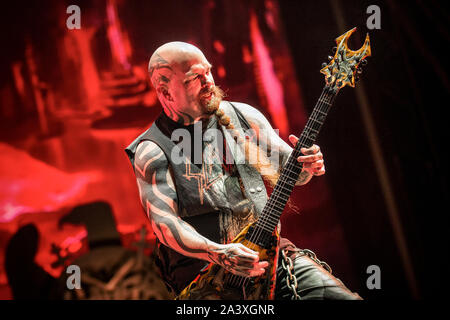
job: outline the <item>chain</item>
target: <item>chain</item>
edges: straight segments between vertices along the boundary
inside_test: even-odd
[[[297,279],[294,273],[294,269],[292,259],[288,257],[285,250],[281,250],[282,258],[282,265],[283,269],[287,272],[286,279],[286,284],[291,291],[292,291],[292,295],[291,299],[294,300],[299,300],[302,298],[298,295],[297,290],[298,284]]]
[[[301,300],[301,298],[297,292],[298,282],[294,272],[294,268],[293,263],[291,258],[286,255],[286,250],[281,250],[282,258],[282,267],[286,272],[286,284],[288,288],[292,291],[292,295],[291,300]],[[319,260],[314,252],[308,249],[303,249],[299,251],[307,256],[315,262],[320,265],[332,275],[332,270],[330,266],[326,262]]]
[[[302,249],[301,252],[302,252],[315,262],[320,265],[331,274],[332,274],[332,270],[331,268],[326,262],[319,260],[314,252],[308,249]]]

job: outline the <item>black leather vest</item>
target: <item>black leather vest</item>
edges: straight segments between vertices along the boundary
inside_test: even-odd
[[[171,166],[175,182],[179,210],[178,215],[192,226],[201,234],[211,240],[220,243],[231,241],[229,234],[236,235],[236,230],[231,230],[237,220],[242,220],[244,225],[253,220],[260,214],[267,198],[267,194],[261,177],[253,167],[244,163],[222,166],[222,159],[216,159],[218,163],[213,161],[207,164],[203,164],[193,157],[183,157],[183,161],[175,160],[176,144],[171,139],[175,129],[184,129],[191,133],[191,155],[194,151],[196,139],[194,125],[186,126],[180,126],[162,112],[149,129],[133,141],[125,150],[134,168],[134,160],[136,149],[140,142],[147,140],[153,141],[162,149]],[[167,284],[177,292],[183,289],[207,262],[186,257],[159,243],[158,247],[159,265]],[[224,101],[221,106],[231,118],[237,129],[247,130],[251,127],[240,111],[230,103]],[[209,158],[219,157],[215,151],[221,149],[212,143],[218,143],[219,138],[212,135],[213,139],[203,140],[201,153],[200,157]],[[224,133],[223,127],[217,124],[216,118],[212,117],[205,129],[220,129]],[[227,147],[229,142],[225,139],[222,143]]]

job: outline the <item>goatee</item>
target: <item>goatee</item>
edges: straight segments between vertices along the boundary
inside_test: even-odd
[[[220,103],[225,95],[225,93],[218,86],[214,86],[213,88],[205,92],[201,93],[200,98],[199,100],[200,104],[207,114],[212,114],[217,111],[220,105]],[[204,98],[208,95],[212,93],[211,98],[207,99]]]

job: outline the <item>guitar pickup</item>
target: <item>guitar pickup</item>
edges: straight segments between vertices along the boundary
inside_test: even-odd
[[[273,234],[264,229],[251,225],[249,228],[247,233],[245,239],[257,245],[262,248],[267,249],[269,249],[273,247],[274,243],[276,243],[277,239]]]

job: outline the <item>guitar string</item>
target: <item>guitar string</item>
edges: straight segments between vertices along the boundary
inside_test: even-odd
[[[271,210],[276,207],[277,203],[280,198],[279,193],[282,195],[287,196],[287,194],[283,193],[280,186],[284,183],[293,178],[288,172],[293,172],[291,164],[295,164],[295,161],[288,161],[287,166],[283,170],[288,173],[282,176],[280,180],[280,184],[277,183],[277,187],[275,191],[274,197],[271,197],[270,202],[267,208]],[[277,222],[278,219],[274,218],[268,214],[264,214],[258,222],[257,224],[263,228],[264,224],[270,221]],[[303,135],[300,139],[298,143],[300,145],[305,142],[307,136]],[[263,231],[258,232],[260,233],[255,233],[256,236],[259,236]],[[296,154],[296,148],[294,148],[293,153]],[[322,98],[323,94],[322,92],[321,99]],[[254,237],[251,238],[254,239]]]
[[[269,206],[267,206],[267,209],[273,209],[280,198],[277,194],[277,192],[285,196],[291,196],[283,192],[279,189],[281,184],[277,184],[278,186],[273,198],[272,196],[270,201],[274,200],[273,203],[269,203]],[[257,224],[260,225],[269,221],[277,222],[279,219],[274,218],[267,214],[259,220]],[[296,173],[291,169],[296,165],[296,161],[288,162],[287,166],[282,170],[292,173]],[[315,109],[319,109],[323,107],[323,105],[327,104],[331,101],[332,97],[331,97],[324,101],[326,103],[319,103]],[[284,177],[282,176],[280,180],[283,184],[289,179],[293,179],[293,177],[289,174]],[[307,136],[301,136],[301,137],[298,143],[303,144],[307,138]],[[322,97],[326,90],[324,90],[319,99],[321,101]],[[299,151],[300,147],[297,151],[295,147],[293,152]],[[261,234],[255,234],[259,236]],[[313,111],[312,115],[315,113]]]
[[[329,103],[332,100],[333,96],[331,95],[322,99],[327,92],[327,87],[325,87],[322,92],[317,105],[314,109],[309,119],[316,122],[318,121],[314,117],[317,111],[326,116],[330,106]],[[288,165],[282,169],[287,171],[286,175],[280,179],[280,183],[277,183],[278,186],[282,185],[292,178],[291,173],[297,173],[290,169],[295,169],[296,161],[288,162]],[[259,230],[256,230],[248,240],[250,243],[249,249],[254,249],[256,245],[254,244],[255,240],[262,235],[264,229],[267,233],[267,229],[260,225]],[[257,224],[263,224],[269,222],[275,222],[274,230],[278,223],[278,219],[270,216],[270,213],[268,213],[260,219]],[[270,198],[272,202],[266,207],[269,212],[276,207],[276,202],[281,203],[286,201],[282,198],[282,202],[277,201],[281,198],[276,192],[274,196]],[[244,285],[245,286],[250,279],[246,277],[232,275],[229,283],[233,285],[236,281],[236,277],[241,278],[239,282],[238,286]],[[301,147],[306,146],[307,135],[302,135],[297,144],[300,148],[294,148],[293,152],[298,153]],[[313,128],[308,125],[311,121],[307,121],[305,128],[317,134],[321,128],[323,121],[317,130]],[[287,194],[282,192],[279,187],[276,191],[285,197]],[[303,164],[298,164],[301,166],[296,169],[303,169]],[[326,105],[326,110],[321,109]],[[277,207],[277,209],[281,209],[281,207]],[[262,211],[266,213],[266,210]],[[292,192],[292,188],[290,192]]]
[[[277,226],[279,219],[270,216],[270,212],[276,207],[281,211],[281,207],[277,207],[276,202],[283,203],[278,201],[280,197],[279,193],[283,194],[284,196],[288,195],[280,191],[280,186],[287,182],[288,180],[292,179],[291,172],[296,173],[291,170],[296,164],[301,173],[303,165],[293,160],[288,162],[287,166],[282,170],[286,170],[288,173],[281,178],[277,184],[278,188],[273,192],[275,192],[274,196],[270,198],[271,203],[267,206],[263,212],[267,212],[267,214],[258,221],[259,224],[263,223],[267,223],[269,221],[274,221],[274,230]],[[326,91],[325,87],[321,95],[318,100],[319,101],[316,107],[313,111],[310,118],[311,118],[315,115],[316,111],[321,109],[325,105],[331,101],[331,97],[324,100],[322,98]],[[267,230],[261,226],[259,230],[253,234],[248,241],[250,241],[250,248],[253,249],[255,245],[254,243],[257,238],[264,232],[262,229]],[[298,154],[302,146],[306,146],[304,143],[306,142],[308,135],[304,135],[302,134],[293,152]],[[239,281],[239,286],[243,285],[246,286],[249,280],[249,277],[244,277],[244,280]],[[305,127],[309,129],[308,125],[309,121],[308,121]],[[286,201],[282,198],[283,202]],[[295,154],[294,157],[298,157]],[[318,129],[320,130],[321,125]],[[329,109],[329,106],[326,108]]]
[[[272,209],[278,205],[283,203],[288,199],[282,199],[282,195],[287,198],[291,195],[292,189],[288,189],[289,193],[283,192],[283,186],[289,179],[296,180],[298,179],[298,175],[301,171],[303,164],[296,165],[298,164],[295,161],[289,162],[285,169],[285,171],[289,173],[285,177],[285,179],[280,179],[284,184],[279,184],[275,194],[271,201],[273,200],[273,205],[267,207]],[[271,227],[275,227],[279,219],[274,217],[270,215],[267,215],[260,220],[259,225],[269,222],[273,222],[275,224],[268,226],[271,231]],[[306,139],[307,141],[309,138],[300,139],[299,143],[304,144]],[[301,155],[298,149],[293,151],[296,152],[295,157]],[[331,97],[325,102],[327,103],[331,101],[333,97]],[[322,108],[324,104],[320,104],[317,108]],[[292,173],[294,173],[296,177],[292,177]],[[298,170],[298,172],[291,169]],[[302,146],[308,146],[307,144]],[[296,169],[295,166],[299,166]]]
[[[249,249],[254,249],[255,244],[254,243],[257,238],[261,235],[263,231],[261,226],[261,229],[257,230],[252,235],[248,240],[250,243]],[[323,100],[322,98],[326,91],[326,86],[320,96],[318,100],[319,102],[311,115],[313,117],[315,109],[320,109],[327,103],[332,100],[330,99]],[[257,222],[266,223],[271,219],[277,220],[274,229],[277,225],[278,219],[272,218],[269,213],[267,213],[266,216],[261,217],[261,219]],[[271,209],[267,212],[269,212],[275,207],[275,202],[278,198],[276,192],[273,198],[272,196],[270,201],[275,200],[271,203],[264,209]],[[238,286],[241,286],[244,281],[244,287],[247,283],[249,277],[239,277],[245,280],[240,279]],[[300,148],[299,147],[298,152],[301,147],[301,145],[306,141],[301,141],[306,139],[306,135],[301,135],[300,139],[297,144],[298,146],[300,143]],[[291,164],[296,164],[295,161],[288,162],[287,166],[282,170],[287,170],[292,172],[289,167],[291,167]],[[287,177],[283,181],[283,176],[280,180],[280,184],[277,183],[278,186],[287,181]],[[233,285],[236,279],[231,279],[232,285]],[[294,148],[293,152],[296,152],[296,148]],[[266,210],[263,210],[263,213],[266,212]],[[278,191],[278,189],[273,191]]]
[[[285,182],[289,180],[293,179],[292,174],[292,173],[297,174],[291,169],[295,169],[292,164],[297,164],[293,161],[289,162],[289,160],[287,166],[283,169],[287,174],[279,180],[282,182]],[[285,196],[289,196],[289,194],[283,192],[283,188],[284,184],[278,184],[278,186],[275,191],[276,191],[273,198],[272,196],[271,202],[273,200],[272,206],[268,206],[268,208],[272,208],[276,206],[278,201],[280,198],[280,196],[276,196],[277,194]],[[260,225],[264,224],[265,222],[270,221],[273,219],[275,223],[278,219],[273,218],[269,215],[266,215],[262,217],[262,219],[257,223]],[[305,135],[302,135],[300,139],[299,144],[301,145],[309,138]],[[295,158],[298,153],[299,150],[294,149],[293,152],[294,152],[294,156]],[[319,103],[317,108],[321,108],[323,105],[323,103]],[[320,100],[322,98],[322,94],[321,96]],[[297,168],[300,169],[302,168]]]
[[[295,169],[295,165],[297,165],[297,162],[291,160],[284,169],[287,174],[279,180],[283,183],[278,184],[278,187],[273,197],[271,197],[271,202],[273,199],[272,206],[269,203],[268,209],[272,209],[278,206],[276,205],[283,202],[287,199],[281,199],[283,201],[279,201],[282,195],[289,198],[290,194],[283,192],[284,185],[288,180],[293,179],[292,174],[293,172],[297,176],[299,175],[291,169]],[[258,222],[260,226],[268,222],[274,222],[273,228],[277,225],[278,219],[269,215],[266,215]],[[301,148],[303,143],[308,139],[306,135],[301,137],[299,141],[300,147]],[[319,109],[323,107],[323,103],[319,103],[316,109]],[[302,164],[298,164],[297,170],[301,171]],[[300,149],[294,149],[293,152],[298,154]],[[321,100],[327,103],[332,99],[327,99],[327,101]],[[288,190],[291,194],[292,190]],[[271,232],[271,227],[268,231]],[[295,154],[294,157],[298,157]],[[320,100],[322,98],[322,94],[321,96]],[[311,115],[314,116],[314,113]]]
[[[324,91],[319,99],[319,102],[313,113],[312,112],[310,119],[314,120],[315,122],[314,116],[316,112],[317,111],[318,111],[323,114],[326,115],[331,105],[331,104],[328,103],[334,98],[331,94],[326,100],[322,100],[323,93],[326,93],[326,88],[324,88]],[[264,216],[260,221],[266,223],[269,221],[274,223],[273,229],[277,226],[278,222],[279,219],[272,217],[269,214],[264,220]],[[292,161],[293,162],[288,162],[288,166],[287,164],[285,171],[286,169],[289,173],[289,178],[287,176],[285,180],[281,179],[280,181],[285,182],[290,178],[291,178],[290,173],[296,173],[291,170],[292,169],[292,165],[296,166],[296,162]],[[254,244],[253,244],[256,239],[262,234],[263,230],[260,229],[260,232],[256,232],[248,241],[252,241],[251,242],[252,245],[249,247],[253,247]],[[266,207],[269,208],[273,211],[273,208],[276,207],[276,203],[283,203],[278,201],[280,199],[278,198],[276,192],[274,196],[275,197],[271,197],[274,201],[272,206],[271,207],[269,202],[269,206]],[[314,130],[317,134],[320,129],[323,123],[324,122],[321,123],[317,129],[319,130]],[[301,140],[297,143],[304,144],[306,139],[305,139],[299,139]],[[277,190],[281,194],[285,196],[288,194],[284,193],[278,188]],[[327,109],[328,110],[321,110],[324,105],[325,105],[328,104]],[[246,285],[248,278],[244,278],[244,285]],[[293,152],[297,152],[298,154],[299,149],[294,149]],[[260,226],[260,228],[262,228],[267,231],[267,229]],[[308,129],[312,128],[306,125],[306,126]],[[297,168],[301,171],[301,167]],[[287,200],[283,199],[281,200],[285,201]],[[276,208],[281,210],[281,206],[280,208]],[[289,191],[292,192],[292,189]],[[271,232],[270,230],[267,232]],[[241,283],[242,285],[242,281],[240,281]],[[282,185],[281,183],[279,186]],[[321,111],[326,111],[324,112]],[[305,137],[307,136],[302,136]]]
[[[277,204],[284,202],[287,199],[280,199],[283,201],[279,201],[281,196],[288,197],[291,195],[284,192],[282,188],[283,184],[279,184],[277,189],[274,195],[271,200],[273,200],[272,206],[269,204],[268,208],[272,209],[277,206]],[[288,173],[284,178],[280,179],[280,181],[286,183],[288,179],[292,179],[298,180],[297,172],[293,171],[297,163],[293,161],[292,162],[288,162],[288,164],[284,170]],[[269,222],[273,222],[276,224],[272,227],[275,227],[278,220],[278,218],[273,217],[269,215],[265,215],[259,222],[259,225]],[[301,138],[299,142],[302,146],[308,138],[307,136],[303,136],[307,138]],[[299,164],[297,168],[300,174],[303,164]],[[295,157],[299,156],[299,149],[297,150],[293,149],[296,154]],[[319,108],[323,107],[323,103],[317,106]],[[296,174],[296,178],[292,177],[292,173]],[[326,101],[327,104],[331,99],[331,98]],[[291,194],[292,190],[289,190]]]
[[[281,194],[289,197],[292,190],[290,188],[289,195],[282,192],[281,186],[289,180],[287,179],[292,179],[291,173],[295,173],[298,179],[297,172],[292,171],[292,168],[297,165],[297,169],[300,173],[303,166],[294,161],[288,162],[288,164],[284,170],[287,170],[288,174],[286,176],[284,180],[280,178],[281,184],[276,184],[281,188],[277,188],[276,192],[279,192],[274,194],[274,197],[271,197],[271,202],[273,199],[272,207],[269,202],[268,210],[270,208],[269,212],[273,210],[277,203],[281,203],[279,201],[280,196],[277,195]],[[314,108],[313,112],[311,115],[310,119],[314,120],[314,116],[317,115],[317,111],[318,111],[326,116],[331,106],[330,102],[331,102],[335,96],[331,95],[324,100],[322,100],[322,94],[317,105],[317,108]],[[278,223],[279,218],[271,217],[269,213],[266,217],[260,220],[264,223],[268,221],[274,222],[272,228],[269,227],[269,230],[275,229]],[[300,148],[297,148],[292,151],[298,153],[293,157],[297,157],[300,152],[301,147],[304,146],[309,147],[305,143],[307,139],[307,135],[302,135],[301,139],[299,140],[298,144],[300,144]],[[323,121],[318,127],[316,131],[316,135],[320,131]],[[244,281],[244,287],[249,280],[247,277]],[[277,209],[283,211],[285,205],[284,203],[283,208],[279,207]],[[260,233],[254,233],[259,236],[263,231],[261,229]],[[286,203],[287,199],[282,199],[282,202]],[[325,110],[323,110],[323,105],[327,105]],[[325,87],[323,93],[326,93],[326,89]],[[311,128],[307,125],[306,126],[307,128]],[[265,227],[264,230],[268,230]],[[308,120],[307,124],[310,123]]]

